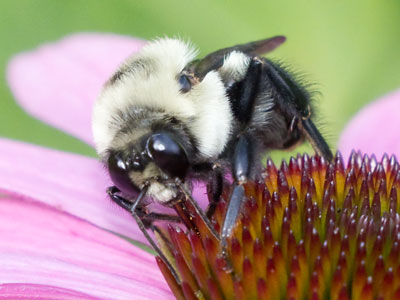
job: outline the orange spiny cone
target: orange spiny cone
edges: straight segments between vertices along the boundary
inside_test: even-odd
[[[278,169],[270,159],[263,173],[258,174],[259,181],[247,183],[245,187],[247,199],[242,209],[241,216],[228,243],[227,259],[223,258],[220,245],[192,209],[188,208],[198,227],[196,234],[193,230],[186,232],[170,227],[169,234],[174,248],[172,252],[177,261],[170,263],[177,266],[182,283],[177,283],[163,263],[158,262],[177,299],[202,299],[329,299],[333,300],[400,299],[400,271],[400,166],[395,158],[386,156],[378,163],[374,157],[363,156],[359,153],[352,154],[346,166],[339,152],[331,164],[318,156],[299,156],[291,159],[288,165],[285,161]],[[221,228],[226,198],[218,206],[212,221],[216,228]]]

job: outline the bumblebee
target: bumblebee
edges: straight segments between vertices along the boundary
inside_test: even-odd
[[[211,190],[212,198],[207,214],[211,215],[222,192],[225,172],[230,172],[233,179],[233,187],[221,232],[216,234],[224,250],[238,217],[244,196],[244,183],[255,178],[255,170],[261,166],[261,157],[269,150],[288,149],[308,140],[318,154],[328,160],[332,160],[332,154],[326,142],[312,121],[311,95],[307,88],[279,63],[260,56],[273,50],[286,40],[283,35],[218,50],[200,59],[196,59],[197,51],[188,43],[178,39],[163,38],[150,42],[138,53],[128,58],[106,83],[94,107],[93,120],[93,131],[97,152],[107,169],[114,184],[108,191],[110,198],[132,213],[143,232],[161,257],[166,260],[145,229],[151,226],[153,220],[161,219],[177,221],[177,217],[148,212],[145,208],[149,199],[166,206],[172,206],[183,197],[194,205],[210,228],[214,230],[208,219],[190,195],[192,180],[202,180],[208,182]]]

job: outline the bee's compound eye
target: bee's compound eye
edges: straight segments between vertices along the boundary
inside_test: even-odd
[[[113,153],[109,156],[108,163],[108,168],[110,176],[112,180],[116,187],[124,193],[130,196],[136,196],[140,192],[138,188],[134,185],[129,177],[128,170],[129,172],[129,162],[123,158],[122,154],[117,152],[118,153]]]
[[[182,93],[186,93],[190,91],[192,87],[192,84],[188,76],[184,74],[181,74],[178,79],[178,81],[180,86],[180,90]]]
[[[177,177],[182,179],[185,177],[189,164],[187,156],[182,146],[176,141],[172,138],[170,134],[166,133],[158,133],[153,135],[148,139],[147,146],[147,150],[150,156],[157,166],[170,177],[175,178]]]

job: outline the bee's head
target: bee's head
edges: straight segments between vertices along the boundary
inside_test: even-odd
[[[196,157],[205,159],[218,156],[225,148],[231,131],[232,115],[231,110],[223,82],[218,72],[210,69],[200,77],[195,74],[188,68],[196,58],[196,52],[190,44],[177,39],[160,39],[149,43],[138,53],[126,60],[105,85],[94,107],[93,122],[93,132],[97,151],[102,159],[107,149],[114,149],[116,137],[122,132],[132,137],[124,139],[128,143],[135,143],[144,130],[148,133],[160,132],[167,126],[173,126],[183,130],[186,136],[190,136],[192,145],[196,150]]]
[[[137,143],[126,146],[119,150],[115,149],[108,152],[108,157],[106,161],[106,165],[111,178],[115,186],[126,195],[131,198],[135,197],[146,184],[150,185],[149,193],[152,194],[161,200],[169,200],[174,196],[172,191],[168,189],[166,183],[171,182],[175,177],[184,180],[189,168],[189,159],[184,147],[172,133],[168,132],[159,132],[144,136]]]
[[[106,166],[115,185],[126,194],[134,195],[142,188],[146,181],[152,181],[148,193],[164,200],[173,196],[173,190],[167,188],[166,181],[174,177],[183,179],[190,165],[189,161],[201,161],[218,156],[225,149],[231,130],[232,114],[221,77],[216,70],[210,70],[199,77],[188,68],[195,59],[196,51],[187,43],[177,39],[160,39],[149,43],[138,53],[127,59],[107,82],[94,107],[93,120],[93,132],[97,152]]]

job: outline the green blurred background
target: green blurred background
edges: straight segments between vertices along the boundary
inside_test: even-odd
[[[287,61],[294,69],[302,70],[311,82],[316,82],[321,95],[319,99],[320,123],[324,124],[323,131],[334,148],[344,125],[363,105],[400,86],[400,1],[337,0],[277,1],[222,1],[146,0],[140,1],[114,0],[0,0],[0,65],[2,70],[0,80],[0,136],[21,140],[54,148],[94,156],[94,150],[85,144],[28,116],[15,103],[6,82],[5,73],[7,62],[13,54],[36,47],[42,43],[59,39],[66,34],[83,31],[119,33],[148,39],[165,35],[189,38],[201,48],[201,54],[223,47],[280,34],[287,35],[288,41],[270,56]]]

